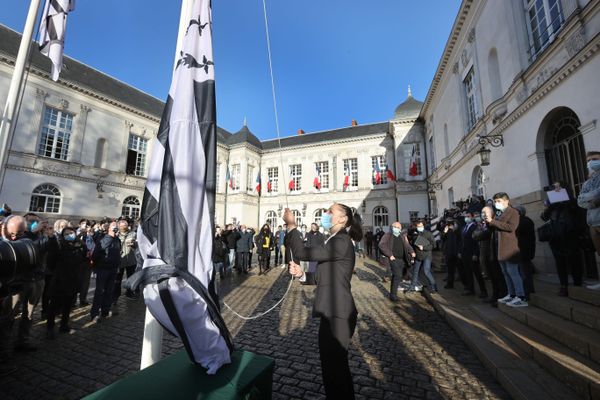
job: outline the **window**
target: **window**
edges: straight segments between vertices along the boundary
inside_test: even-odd
[[[477,121],[477,113],[475,79],[474,70],[472,67],[467,74],[463,82],[466,100],[467,110],[467,114],[468,130],[471,130]]]
[[[564,21],[560,1],[558,0],[527,0],[527,19],[529,24],[530,44],[530,55],[532,59],[552,40]]]
[[[97,168],[106,168],[107,147],[108,145],[107,140],[103,138],[99,139],[98,138],[95,157],[94,166]]]
[[[358,165],[357,158],[353,158],[349,159],[343,159],[344,172],[344,176],[348,175],[348,187],[354,188],[358,188]],[[343,181],[345,182],[345,177]]]
[[[447,124],[444,124],[444,144],[445,156],[447,157],[450,153],[450,149],[448,131]]]
[[[449,188],[448,191],[448,200],[449,204],[448,208],[450,208],[454,207],[454,193],[453,188]]]
[[[246,187],[247,192],[253,192],[254,190],[254,185],[253,185],[255,181],[254,172],[254,166],[247,165],[247,177],[246,181],[247,185],[247,189]]]
[[[495,48],[492,48],[489,53],[488,58],[488,79],[490,87],[490,100],[494,101],[498,99],[502,96],[502,92],[500,74],[500,69],[497,51]]]
[[[421,157],[421,143],[413,143],[411,144],[403,145],[404,165],[404,169],[407,179],[423,176]]]
[[[314,213],[314,222],[320,225],[321,218],[323,214],[328,210],[326,209],[317,209]]]
[[[409,211],[409,221],[412,223],[416,222],[419,218],[419,211]]]
[[[278,167],[272,167],[267,169],[268,182],[266,187],[268,192],[277,193],[278,193]],[[269,181],[270,183],[270,191],[269,188]]]
[[[373,225],[376,227],[384,227],[389,226],[388,211],[386,207],[382,206],[377,206],[373,211]]]
[[[277,220],[277,215],[275,211],[268,211],[266,214],[265,221],[270,227],[272,232],[276,228],[278,219]]]
[[[38,151],[38,155],[63,160],[67,160],[70,137],[72,129],[72,115],[68,114],[64,112],[50,107],[45,107],[42,124],[41,135]]]
[[[236,191],[240,190],[240,172],[241,168],[240,164],[234,164],[233,166],[232,164],[231,175],[230,179],[231,177],[230,187],[232,191]]]
[[[387,169],[385,157],[386,156],[380,155],[371,157],[372,163],[372,183],[375,187],[375,185],[382,185],[387,184]],[[377,179],[377,175],[379,175],[379,179]]]
[[[329,189],[329,165],[328,161],[324,161],[320,162],[316,162],[315,165],[315,174],[318,174],[320,183],[320,189]]]
[[[129,217],[135,220],[139,218],[141,209],[140,203],[139,199],[135,196],[128,196],[123,202],[122,210],[121,215]]]
[[[43,184],[38,186],[33,190],[30,203],[29,211],[34,212],[59,213],[61,197],[61,193],[57,187],[51,184]]]
[[[473,173],[472,182],[472,194],[485,197],[485,184],[487,179],[482,168],[478,166],[474,169]]]
[[[217,163],[216,167],[215,176],[215,187],[216,193],[220,193],[221,192],[220,185],[220,175],[221,163]]]
[[[294,165],[290,165],[290,181],[293,181],[293,186],[289,188],[291,192],[298,192],[302,189],[301,187],[302,169],[302,165],[300,164],[296,164]]]
[[[301,226],[302,224],[302,215],[300,211],[296,210],[292,210],[292,214],[293,214],[295,218],[295,222],[297,226]]]
[[[126,173],[130,175],[142,176],[145,172],[146,157],[147,151],[147,140],[135,135],[130,134],[129,136],[128,151],[126,169]]]
[[[435,153],[434,142],[434,138],[433,136],[429,138],[429,154],[430,166],[430,170],[432,171],[436,168]]]

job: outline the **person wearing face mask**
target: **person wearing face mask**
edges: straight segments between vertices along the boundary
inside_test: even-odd
[[[437,286],[434,278],[431,272],[432,251],[435,246],[435,242],[432,233],[428,230],[426,230],[423,220],[419,220],[416,224],[416,237],[414,241],[414,247],[416,254],[414,268],[409,292],[418,290],[419,284],[419,274],[422,266],[423,267],[423,271],[429,282],[429,287],[431,292],[437,292]]]
[[[256,244],[258,256],[259,266],[259,276],[267,272],[270,268],[270,257],[271,251],[274,246],[274,237],[272,233],[268,224],[264,224],[259,233],[256,237]]]
[[[58,239],[58,244],[57,257],[60,261],[56,266],[49,285],[50,300],[47,313],[47,339],[55,339],[55,319],[56,315],[61,314],[61,320],[59,332],[64,333],[68,333],[72,331],[69,325],[69,316],[79,288],[81,265],[86,259],[86,251],[82,236],[77,234],[75,230],[70,227],[66,227],[62,231]]]
[[[591,151],[586,154],[589,177],[583,184],[577,200],[579,206],[587,210],[587,223],[589,227],[591,238],[596,252],[600,257],[600,152],[596,151]],[[587,286],[592,289],[600,290],[600,284]]]
[[[491,216],[486,216],[486,223],[497,231],[498,243],[498,258],[508,291],[507,295],[497,301],[512,307],[524,307],[528,306],[525,296],[522,279],[519,271],[520,253],[516,233],[519,223],[519,212],[510,206],[510,199],[507,193],[497,193],[493,196],[494,206],[502,214],[498,217],[492,220]]]
[[[286,209],[283,217],[289,228],[285,243],[286,259],[289,263],[289,272],[304,284],[316,285],[313,316],[320,317],[318,340],[324,386],[327,399],[342,399],[351,400],[355,398],[353,383],[348,361],[348,348],[356,326],[357,318],[357,311],[351,291],[351,281],[355,264],[355,254],[352,242],[362,240],[361,218],[345,205],[336,202],[321,216],[321,225],[332,234],[323,245],[312,247],[305,247],[300,232],[296,229],[295,218],[291,210]],[[300,260],[314,260],[319,263],[316,272],[304,272],[299,264]]]
[[[407,269],[412,264],[412,260],[416,255],[408,240],[407,236],[402,230],[401,222],[395,221],[391,227],[391,232],[385,233],[379,242],[379,248],[383,256],[387,257],[392,273],[389,298],[392,302],[398,301],[397,292],[403,276],[403,270]]]
[[[112,297],[117,273],[121,259],[121,242],[118,237],[119,230],[115,221],[108,223],[107,231],[100,241],[96,243],[92,257],[94,261],[96,276],[96,286],[90,314],[92,322],[99,322],[103,318],[108,317],[110,313],[112,304]]]
[[[447,273],[445,289],[453,289],[457,269],[459,268],[460,260],[458,257],[459,251],[459,246],[458,233],[455,231],[457,226],[453,218],[447,217],[442,233],[443,252],[447,269]]]
[[[459,258],[461,258],[462,266],[462,274],[464,281],[465,291],[461,294],[466,295],[475,295],[474,284],[474,276],[477,280],[480,291],[479,297],[483,299],[488,296],[484,281],[480,271],[478,263],[479,257],[479,248],[478,243],[473,237],[473,233],[477,227],[473,212],[467,212],[464,219],[465,224],[461,231],[461,241]]]
[[[249,269],[248,270],[249,256],[253,248],[253,234],[252,230],[245,225],[241,225],[240,230],[239,237],[236,243],[236,260],[238,271],[238,273],[242,273],[247,274]]]

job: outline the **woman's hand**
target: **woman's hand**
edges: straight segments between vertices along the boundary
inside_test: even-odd
[[[301,267],[297,264],[292,261],[290,261],[289,264],[289,270],[288,268],[289,273],[295,277],[300,278],[302,277],[304,273]]]

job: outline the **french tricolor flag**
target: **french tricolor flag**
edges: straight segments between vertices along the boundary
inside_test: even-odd
[[[320,190],[321,188],[321,173],[320,169],[318,165],[315,165],[315,176],[313,185],[316,189]]]
[[[379,166],[379,162],[378,159],[375,163],[374,172],[374,183],[378,185],[381,183],[381,171]]]

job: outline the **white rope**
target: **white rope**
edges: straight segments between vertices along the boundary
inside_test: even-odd
[[[277,103],[274,76],[272,64],[272,57],[267,13],[266,8],[266,0],[262,0],[266,37],[271,85],[274,111],[276,130],[280,155],[281,175],[284,182],[278,182],[278,187],[278,191],[283,186],[284,196],[287,209],[289,207],[285,176],[285,172],[283,166],[283,159],[281,142]],[[251,320],[259,318],[274,310],[286,297],[292,285],[294,278],[292,275],[287,289],[282,298],[272,307],[265,311],[252,316],[243,316],[231,308],[228,304],[224,302],[225,307],[238,317],[244,320]],[[281,183],[284,185],[279,185]]]
[[[263,316],[267,314],[273,310],[284,300],[288,293],[292,285],[293,280],[293,276],[292,276],[288,285],[288,287],[282,298],[273,306],[267,310],[254,315],[255,316],[244,316],[240,314],[231,308],[228,304],[224,302],[223,304],[235,315],[240,318],[244,320],[253,320]]]

